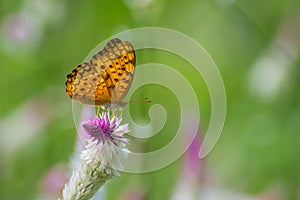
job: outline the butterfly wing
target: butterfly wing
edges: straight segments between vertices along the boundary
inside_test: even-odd
[[[103,49],[103,50],[94,55],[89,63],[83,63],[77,66],[71,73],[67,75],[66,88],[66,92],[71,98],[84,104],[100,106],[111,102],[118,102],[122,100],[126,94],[131,84],[134,73],[135,61],[135,54],[132,45],[127,41],[122,42],[120,39],[115,38],[109,41]]]
[[[66,87],[66,91],[69,97],[80,102],[84,104],[93,105],[102,105],[110,101],[110,97],[109,95],[105,95],[104,91],[100,98],[97,97],[100,96],[97,92],[97,86],[99,81],[101,81],[101,74],[96,68],[92,66],[88,63],[81,63],[83,64],[78,65],[71,73],[67,75]]]
[[[108,89],[111,96],[111,102],[115,103],[120,101],[124,98],[128,91],[131,85],[134,74],[135,65],[136,61],[135,54],[133,47],[130,42],[126,41],[113,44],[111,43],[112,52],[108,51],[110,53],[110,57],[112,61],[108,66],[103,73],[103,77],[105,80],[105,84]]]

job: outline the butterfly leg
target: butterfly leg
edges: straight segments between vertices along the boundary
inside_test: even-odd
[[[110,111],[112,112],[111,117],[113,118],[115,116],[115,112],[114,111]]]
[[[101,109],[101,107],[97,107],[97,109],[96,116],[99,117]]]

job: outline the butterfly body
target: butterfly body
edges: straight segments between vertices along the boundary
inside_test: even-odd
[[[127,93],[131,85],[134,74],[136,61],[134,49],[130,42],[126,41],[121,41],[120,39],[114,38],[107,43],[105,47],[91,58],[90,62],[85,62],[77,66],[71,73],[67,75],[66,88],[66,92],[69,97],[84,104],[100,106],[107,104],[121,102]]]

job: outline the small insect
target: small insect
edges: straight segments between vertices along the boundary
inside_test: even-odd
[[[134,73],[136,62],[135,52],[132,44],[128,41],[122,41],[118,38],[114,38],[107,43],[105,47],[91,58],[90,62],[85,62],[80,64],[67,75],[66,86],[66,92],[70,98],[78,101],[83,104],[99,106],[115,103],[120,103],[127,93],[131,85]]]

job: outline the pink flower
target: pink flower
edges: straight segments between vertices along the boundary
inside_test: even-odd
[[[128,132],[129,132],[128,126],[127,124],[123,125],[120,125],[122,118],[120,117],[115,116],[111,117],[110,116],[109,112],[104,112],[98,117],[93,118],[86,122],[82,122],[82,126],[85,131],[90,139],[97,142],[97,144],[102,143],[107,143],[108,145],[112,145],[112,144],[119,147],[122,142],[122,144],[126,144],[128,143],[128,139],[126,139],[123,135]]]

